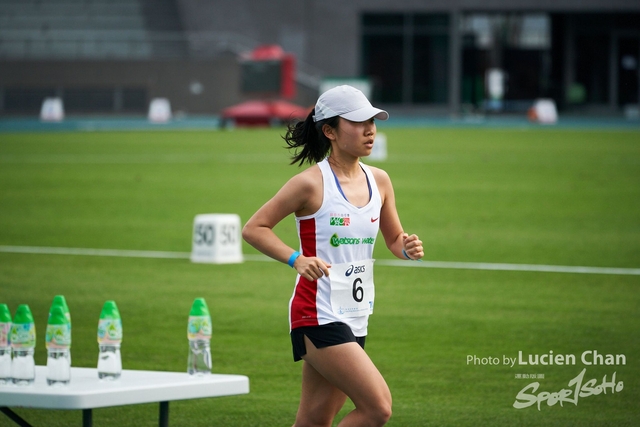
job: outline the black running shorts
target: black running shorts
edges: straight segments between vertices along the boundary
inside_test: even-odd
[[[357,342],[364,350],[366,336],[360,337],[355,337],[349,326],[341,322],[335,322],[324,325],[304,327],[293,329],[290,334],[292,343],[294,361],[299,361],[306,353],[306,349],[304,336],[307,336],[317,349],[351,342]]]

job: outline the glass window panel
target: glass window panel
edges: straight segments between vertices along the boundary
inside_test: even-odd
[[[23,113],[32,113],[39,112],[45,98],[55,96],[56,90],[53,88],[39,88],[17,87],[10,87],[5,89],[4,100],[4,108],[6,112]]]
[[[389,103],[446,103],[448,99],[448,68],[449,14],[379,14],[369,13],[363,15],[362,22],[362,75],[371,79],[374,89],[374,101]]]
[[[416,103],[446,103],[448,91],[448,62],[449,58],[448,49],[448,37],[444,36],[436,35],[434,36],[415,36],[413,42],[413,82],[412,101]]]
[[[126,111],[139,111],[144,112],[147,108],[147,94],[145,88],[125,88],[122,92],[122,109]]]
[[[427,29],[440,30],[447,31],[449,26],[449,14],[417,14],[413,16],[413,25],[416,30],[421,29]]]
[[[404,25],[404,14],[375,14],[365,13],[362,17],[362,23],[365,28],[371,28],[375,27],[382,28],[393,28],[402,29]]]
[[[105,112],[114,110],[114,102],[115,98],[114,93],[114,89],[104,88],[72,88],[64,90],[64,102],[65,110],[72,112]]]
[[[374,100],[381,102],[401,102],[403,90],[403,40],[402,36],[375,36],[365,36],[363,42],[363,74],[371,78],[374,88]]]
[[[609,37],[604,35],[581,35],[576,37],[575,42],[576,53],[575,72],[575,82],[583,87],[586,92],[586,100],[588,103],[601,104],[608,102],[609,94],[609,64],[607,60],[609,49]]]

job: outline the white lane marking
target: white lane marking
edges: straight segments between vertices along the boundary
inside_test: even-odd
[[[414,262],[402,260],[381,259],[376,261],[376,265],[402,267],[483,270],[512,271],[543,272],[564,273],[593,274],[628,275],[640,275],[640,268],[591,267],[587,266],[572,266],[525,264],[493,263],[456,262],[440,261],[430,261]],[[190,259],[190,253],[186,252],[153,251],[135,250],[98,249],[82,248],[46,247],[32,246],[0,246],[1,253],[48,254],[95,256],[146,258]],[[273,261],[272,259],[263,255],[245,254],[244,259],[248,261]]]

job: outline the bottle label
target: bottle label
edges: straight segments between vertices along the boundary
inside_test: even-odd
[[[209,316],[190,316],[188,322],[188,340],[210,339],[212,334],[211,320]]]
[[[0,323],[0,347],[7,347],[10,345],[10,341],[11,325],[13,324],[6,322],[8,323]]]
[[[36,343],[35,323],[17,324],[13,323],[11,329],[11,334],[10,339],[11,345],[13,349],[34,348]]]
[[[69,349],[71,345],[71,329],[69,324],[56,324],[54,325],[47,325],[46,336],[46,349]]]
[[[99,321],[97,337],[99,344],[103,345],[120,344],[122,340],[123,334],[121,319],[100,319]]]

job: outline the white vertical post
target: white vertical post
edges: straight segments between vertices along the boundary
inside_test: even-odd
[[[42,104],[40,114],[40,120],[45,121],[58,122],[64,120],[64,110],[62,98],[56,97],[50,98],[45,98]]]
[[[151,100],[148,113],[148,118],[150,122],[157,123],[165,123],[171,120],[172,116],[170,101],[166,98],[155,98]]]
[[[533,108],[533,116],[534,120],[540,123],[545,124],[555,124],[558,120],[558,116],[557,109],[555,103],[552,99],[539,99],[535,101]]]
[[[377,133],[374,142],[373,148],[368,158],[373,161],[383,161],[387,159],[387,139],[385,133]]]

